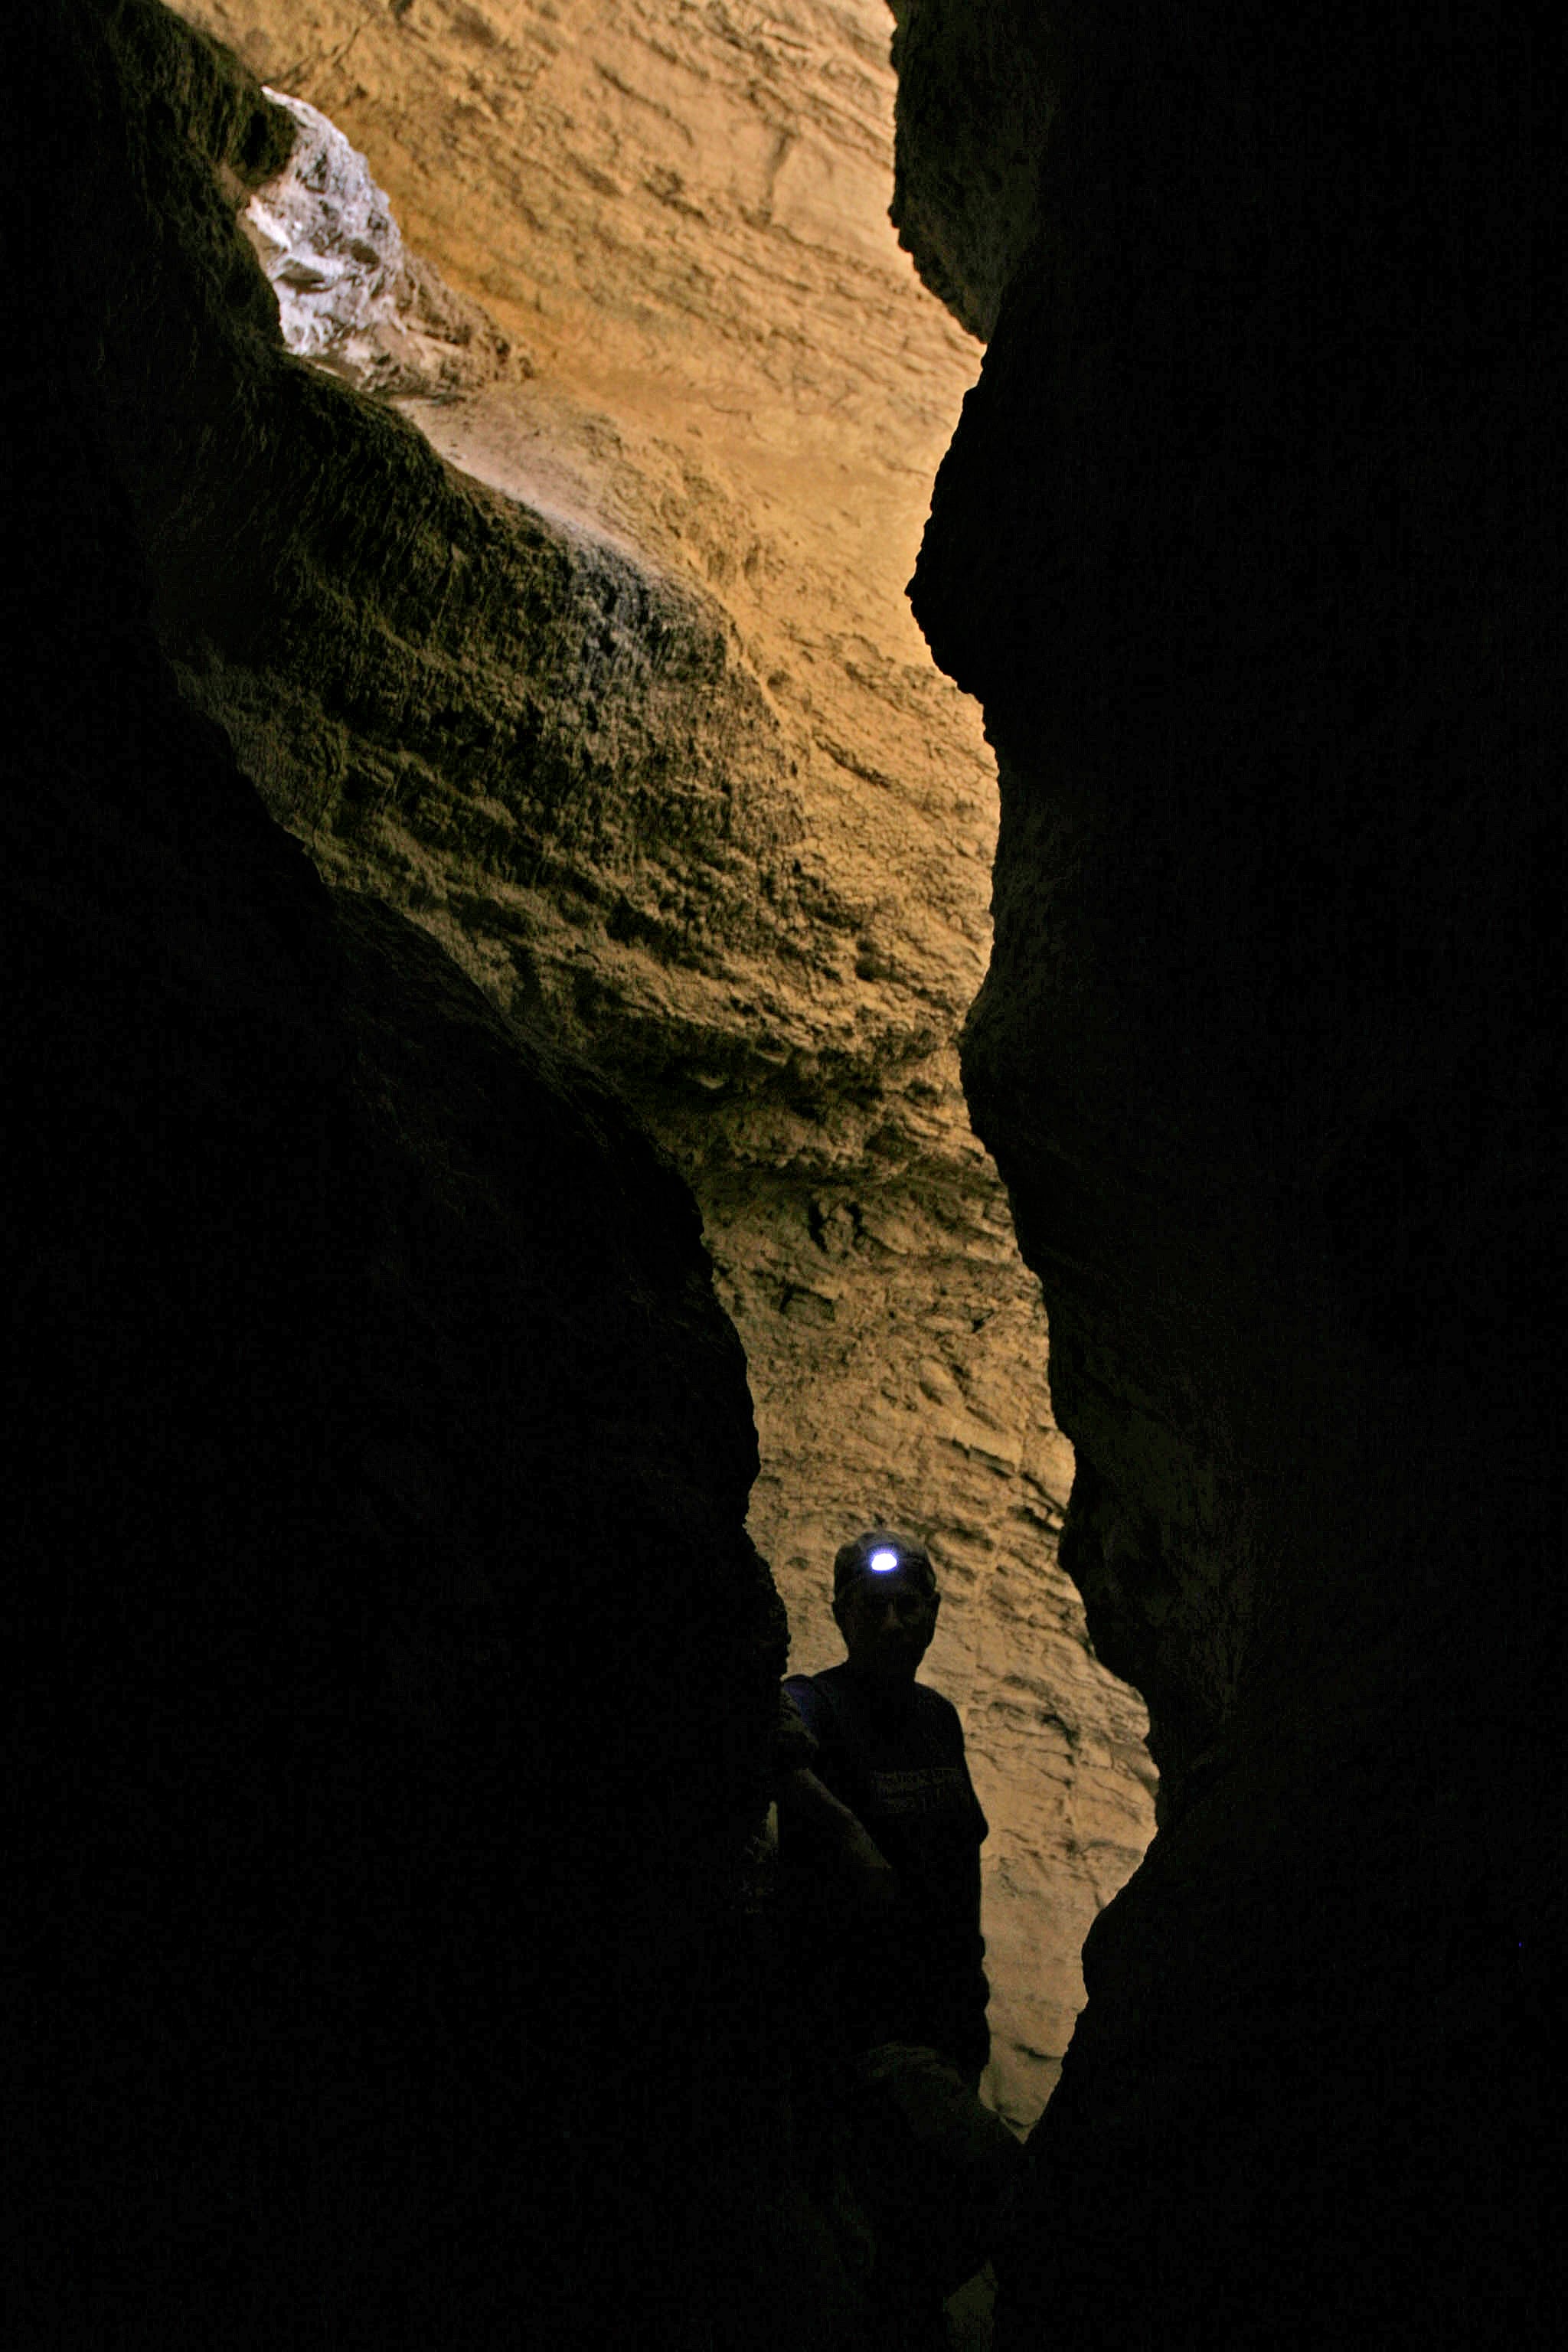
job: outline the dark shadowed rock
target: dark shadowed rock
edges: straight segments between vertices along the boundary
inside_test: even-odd
[[[1040,159],[1061,62],[1051,71],[1051,37],[1039,12],[1015,0],[973,0],[963,9],[935,9],[925,0],[889,0],[896,24],[890,52],[900,83],[895,149],[897,177],[890,215],[924,282],[973,335],[986,341],[994,331],[1002,298],[1037,227]]]
[[[146,79],[168,20],[149,7],[78,5],[5,22],[7,80],[31,94],[36,138],[12,284],[32,326],[4,387],[10,512],[5,828],[9,1577],[15,1776],[28,1813],[20,1905],[26,2065],[11,2126],[31,2195],[11,2311],[17,2343],[363,2347],[600,2340],[631,2310],[674,2305],[710,2330],[772,2174],[741,1863],[761,1810],[783,1615],[742,1527],[756,1449],[739,1343],[714,1301],[696,1210],[682,1182],[595,1077],[501,1017],[426,937],[370,901],[333,895],[263,810],[220,734],[182,704],[153,635],[149,568],[121,462],[123,385],[103,373],[104,299],[146,196],[177,217],[183,135]],[[267,163],[269,121],[182,31],[174,61],[237,171]],[[211,356],[170,268],[163,283],[120,281],[116,300],[163,302],[163,331],[199,373]],[[160,460],[174,497],[189,448]]]
[[[912,599],[941,662],[984,701],[1003,787],[993,965],[967,1034],[965,1082],[1051,1318],[1053,1405],[1079,1460],[1064,1550],[1100,1655],[1147,1696],[1163,1823],[1147,1862],[1089,1936],[1087,2010],[1032,2148],[1033,2190],[1002,2272],[1000,2336],[1011,2346],[1493,2343],[1542,2335],[1543,2001],[1561,1934],[1556,1755],[1556,1118],[1562,480],[1549,275],[1558,247],[1543,195],[1545,58],[1493,28],[1320,7],[1258,42],[1226,7],[1016,11],[1016,74],[1038,75],[1042,16],[1062,72],[1041,168],[1037,236],[1005,292],[984,367],[940,476]],[[968,9],[913,10],[906,139],[941,108],[973,35]],[[984,240],[952,220],[932,282]],[[986,143],[994,74],[967,142]]]

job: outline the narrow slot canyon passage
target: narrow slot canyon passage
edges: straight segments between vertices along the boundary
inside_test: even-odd
[[[1152,1833],[1152,1777],[1139,1699],[1098,1665],[1056,1548],[1072,1478],[1071,1450],[1051,1422],[1038,1285],[1018,1259],[1001,1181],[972,1132],[957,1075],[957,1035],[987,957],[996,781],[975,708],[935,670],[905,599],[935,470],[981,353],[917,278],[891,227],[893,79],[884,1],[713,17],[682,7],[365,11],[281,0],[180,6],[302,108],[286,172],[252,194],[242,219],[278,295],[286,345],[407,415],[447,460],[563,537],[578,594],[608,616],[580,654],[568,632],[505,669],[489,614],[439,592],[382,656],[382,695],[426,701],[393,726],[289,675],[270,709],[265,681],[186,651],[193,686],[324,872],[411,914],[507,1012],[536,1016],[615,1080],[696,1190],[721,1298],[744,1343],[762,1455],[749,1526],[790,1612],[792,1668],[810,1672],[841,1654],[828,1609],[832,1556],[863,1525],[905,1527],[931,1545],[947,1596],[928,1675],[960,1707],[991,1832],[983,1859],[994,2051],[987,2094],[1019,2129],[1044,2105],[1082,1999],[1080,1945]],[[651,649],[686,637],[690,667]],[[558,765],[541,782],[535,739]]]
[[[592,2352],[628,2344],[689,2352],[1536,2352],[1555,2343],[1553,2096],[1563,1979],[1561,1317],[1563,448],[1556,71],[1536,26],[1324,0],[1269,23],[1211,0],[53,0],[0,13],[0,66],[28,132],[0,144],[12,338],[0,393],[9,551],[4,830],[8,1746],[16,1800],[14,2340],[130,2352]],[[779,1690],[852,1647],[906,1667],[931,1626],[915,1762],[815,1681],[799,1703],[898,1814],[942,1812],[970,1904],[980,1798],[992,2047],[981,2090],[869,2030],[791,1939],[843,1919],[798,1844],[803,1805],[855,1876],[867,1951],[910,1894],[804,1765]]]

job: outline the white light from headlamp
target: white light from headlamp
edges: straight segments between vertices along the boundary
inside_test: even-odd
[[[899,1553],[894,1549],[883,1548],[872,1552],[867,1564],[872,1573],[884,1574],[896,1570],[900,1564]]]

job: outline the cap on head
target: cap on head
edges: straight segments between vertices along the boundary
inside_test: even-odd
[[[841,1547],[834,1562],[834,1599],[837,1602],[852,1585],[862,1579],[871,1580],[902,1571],[910,1582],[924,1592],[934,1593],[936,1587],[934,1572],[929,1553],[920,1542],[883,1528],[873,1528]]]

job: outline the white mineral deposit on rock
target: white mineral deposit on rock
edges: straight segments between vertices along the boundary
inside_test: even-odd
[[[390,201],[373,178],[366,159],[325,114],[301,99],[265,85],[269,100],[290,114],[298,127],[294,148],[283,173],[251,195],[243,223],[278,298],[282,336],[288,350],[376,393],[449,398],[491,379],[507,361],[508,345],[479,307],[454,295],[432,267],[406,251]]]
[[[301,357],[352,356],[367,365],[375,331],[398,324],[396,292],[405,285],[404,247],[388,199],[371,177],[367,162],[325,116],[307,102],[268,87],[267,96],[294,117],[299,132],[285,173],[250,198],[246,215],[264,266],[279,297],[281,329],[288,347]]]

